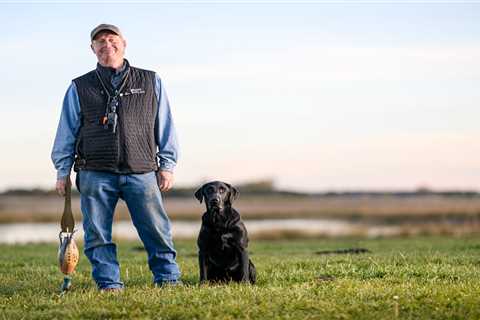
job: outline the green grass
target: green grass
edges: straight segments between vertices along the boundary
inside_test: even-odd
[[[0,246],[0,319],[18,319],[23,318],[56,319],[117,318],[136,319],[149,318],[166,319],[395,319],[395,303],[398,303],[399,319],[480,319],[480,237],[458,238],[425,237],[419,238],[370,240],[352,239],[334,239],[274,241],[252,241],[250,249],[252,258],[258,270],[258,282],[255,286],[235,284],[199,286],[196,247],[193,241],[176,242],[179,263],[183,274],[184,287],[154,288],[151,284],[151,276],[146,263],[145,252],[134,249],[140,245],[135,242],[123,242],[119,244],[119,258],[126,290],[119,294],[98,293],[91,279],[89,263],[83,254],[73,280],[73,290],[64,296],[57,294],[63,277],[56,266],[56,245]],[[370,249],[371,253],[359,255],[316,255],[317,250],[362,247]]]

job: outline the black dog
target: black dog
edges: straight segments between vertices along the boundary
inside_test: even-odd
[[[217,281],[221,282],[226,281],[249,282],[253,284],[256,280],[256,268],[250,260],[247,250],[248,242],[247,230],[241,220],[239,214],[231,205],[238,195],[238,190],[226,183],[215,181],[204,185],[195,192],[195,196],[200,202],[205,201],[207,211],[202,215],[202,224],[197,243],[199,248],[200,281]]]

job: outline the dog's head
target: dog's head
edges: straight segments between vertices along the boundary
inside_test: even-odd
[[[205,184],[198,189],[195,193],[195,197],[198,199],[200,203],[204,200],[208,211],[215,210],[223,211],[223,209],[232,205],[233,201],[237,198],[239,193],[237,189],[229,184],[219,181],[214,181]]]

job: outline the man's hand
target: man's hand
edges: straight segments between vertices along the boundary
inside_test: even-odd
[[[67,177],[65,177],[57,179],[56,184],[56,189],[57,193],[61,196],[64,197],[66,193],[66,187],[67,181],[70,182],[70,179],[67,179]]]
[[[157,182],[160,189],[160,191],[164,192],[168,191],[172,188],[174,179],[173,178],[173,174],[172,172],[160,170],[156,172]]]

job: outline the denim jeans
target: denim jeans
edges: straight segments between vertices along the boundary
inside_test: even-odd
[[[161,194],[157,183],[155,173],[121,175],[106,172],[81,170],[78,174],[78,185],[81,195],[81,208],[83,215],[84,241],[84,251],[92,265],[92,276],[100,289],[115,288],[122,288],[123,284],[120,279],[120,268],[117,260],[116,245],[112,241],[112,227],[114,211],[119,198],[125,200],[134,225],[143,243],[148,255],[148,262],[155,283],[169,282],[179,280],[180,272],[175,260],[176,256],[171,234],[171,224],[163,206]]]

